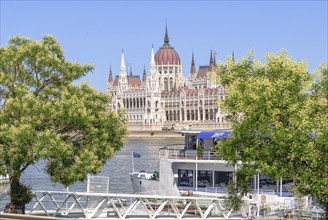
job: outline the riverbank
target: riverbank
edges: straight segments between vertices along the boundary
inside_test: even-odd
[[[168,138],[173,137],[175,138],[182,137],[182,135],[175,132],[176,131],[171,130],[169,131],[129,131],[128,133],[128,137],[132,137],[134,138],[138,137],[143,138]]]

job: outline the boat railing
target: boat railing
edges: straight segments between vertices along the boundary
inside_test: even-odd
[[[196,187],[198,188],[194,187],[184,187],[180,188],[180,190],[190,192],[188,191],[197,192],[202,192],[209,193],[214,194],[212,193],[221,194],[225,194],[225,196],[228,192],[227,193],[227,188],[217,187]]]
[[[219,156],[214,154],[214,152],[210,150],[204,150],[201,155],[198,154],[196,150],[185,149],[185,146],[182,144],[176,144],[174,145],[167,145],[162,148],[159,149],[159,158],[162,159],[179,159],[198,160],[218,160],[223,159]]]

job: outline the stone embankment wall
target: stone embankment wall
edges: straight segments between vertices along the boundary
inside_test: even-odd
[[[128,133],[128,137],[133,137],[150,138],[155,138],[172,137],[182,137],[181,134],[179,134],[173,131],[129,131]]]
[[[129,124],[128,127],[129,134],[127,135],[130,137],[154,137],[152,138],[161,137],[180,137],[182,136],[174,131],[179,130],[208,130],[227,129],[231,129],[230,125],[226,123],[222,123],[210,122],[202,123],[198,122],[192,123],[169,123],[167,122],[163,124]]]

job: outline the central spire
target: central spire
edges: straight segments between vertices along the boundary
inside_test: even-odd
[[[166,25],[165,32],[164,43],[167,44],[169,43],[169,40],[167,28],[167,23]]]

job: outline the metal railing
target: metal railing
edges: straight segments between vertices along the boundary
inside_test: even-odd
[[[159,149],[159,158],[162,159],[179,159],[198,160],[219,160],[223,159],[219,156],[214,154],[214,152],[210,150],[204,150],[201,157],[197,155],[197,150],[194,150],[184,149],[184,145],[168,145],[164,147]]]
[[[230,218],[235,219],[231,215],[233,209],[226,209],[224,199],[187,196],[168,196],[129,194],[99,193],[76,192],[58,191],[33,191],[33,199],[29,206],[32,208],[26,209],[26,215],[50,216],[62,219],[68,218],[91,219],[97,218],[106,219],[111,219],[115,218],[124,219],[138,218],[139,219],[165,219],[169,218],[180,219],[226,219]],[[246,216],[244,208],[241,209],[239,212]],[[241,220],[241,217],[236,218]]]

